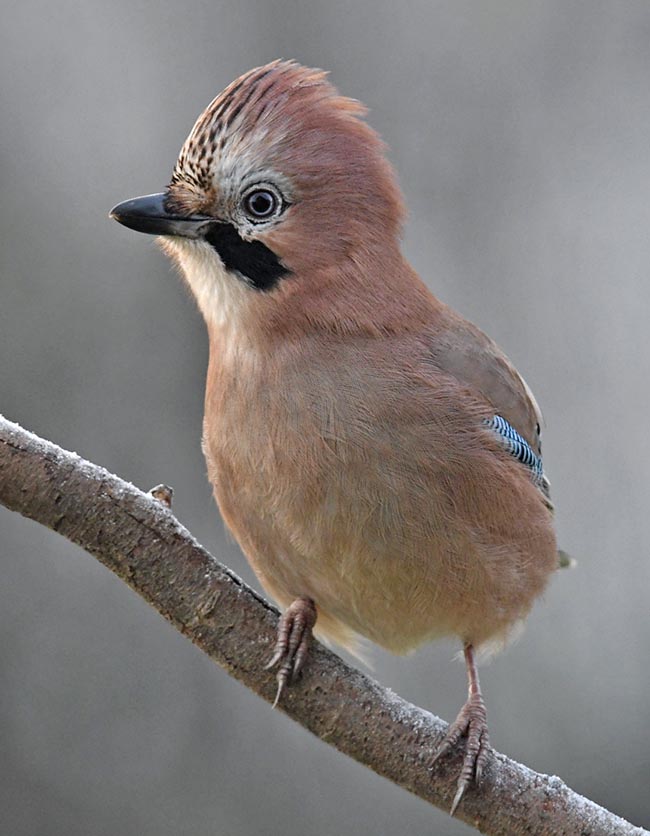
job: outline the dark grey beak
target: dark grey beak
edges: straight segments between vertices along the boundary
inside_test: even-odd
[[[215,222],[213,218],[201,215],[183,216],[174,213],[167,210],[166,205],[167,195],[162,193],[139,197],[125,201],[115,206],[110,213],[110,217],[129,228],[146,234],[179,236],[189,238],[197,238],[202,237],[211,225]]]

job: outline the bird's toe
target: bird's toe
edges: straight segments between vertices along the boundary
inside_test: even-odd
[[[277,705],[282,694],[287,685],[299,674],[307,658],[312,636],[312,631],[316,621],[317,615],[314,601],[310,598],[302,597],[295,600],[282,615],[279,621],[276,643],[272,657],[264,669],[271,669],[280,664],[276,675],[278,686],[273,706]]]
[[[486,710],[482,696],[478,693],[471,696],[464,705],[455,721],[450,727],[443,741],[435,754],[432,764],[436,764],[439,760],[455,748],[462,737],[466,737],[465,751],[455,794],[450,812],[453,816],[468,787],[473,783],[479,784],[488,761],[490,750]]]

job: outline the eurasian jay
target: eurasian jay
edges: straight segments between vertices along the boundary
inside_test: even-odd
[[[539,407],[526,383],[493,340],[432,295],[400,252],[403,199],[379,137],[364,120],[364,106],[339,94],[322,73],[288,61],[277,61],[244,74],[215,99],[200,116],[182,149],[166,192],[119,203],[111,216],[129,228],[159,236],[163,250],[178,264],[206,322],[210,343],[203,440],[208,472],[221,513],[265,589],[283,608],[272,665],[279,665],[277,696],[305,662],[311,633],[355,651],[362,636],[395,653],[405,653],[434,638],[452,635],[461,639],[468,673],[469,696],[435,758],[448,753],[464,735],[468,737],[452,813],[472,780],[479,781],[489,755],[486,715],[474,653],[503,645],[525,617],[559,563],[549,491],[541,460]]]

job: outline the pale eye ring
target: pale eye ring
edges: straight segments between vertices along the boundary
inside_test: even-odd
[[[277,214],[282,207],[282,199],[275,189],[265,185],[263,186],[257,186],[249,190],[242,198],[242,208],[251,221],[265,221]]]

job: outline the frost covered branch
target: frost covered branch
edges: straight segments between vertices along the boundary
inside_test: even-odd
[[[275,696],[275,678],[263,668],[274,642],[278,612],[207,552],[177,520],[165,504],[101,468],[30,433],[0,416],[0,503],[56,531],[89,552],[121,578],[224,669],[270,703]],[[447,727],[442,720],[402,699],[315,643],[302,678],[284,695],[280,709],[325,742],[438,807],[449,810],[461,761],[458,755],[446,759],[434,772],[427,766]],[[456,816],[486,834],[513,836],[517,834],[607,836],[648,834],[570,790],[559,778],[539,774],[495,752],[480,789],[468,792]]]

